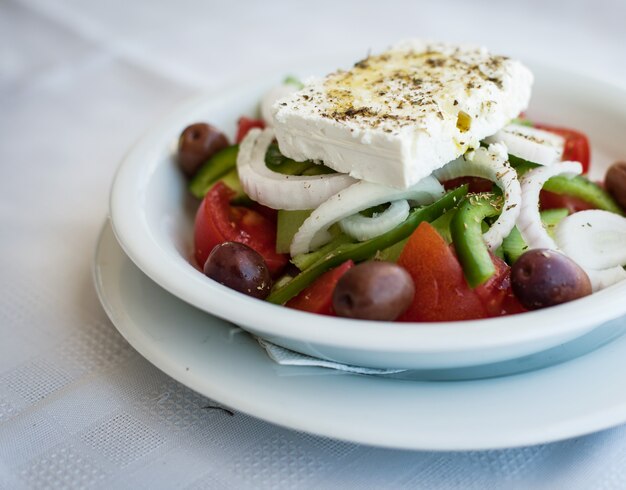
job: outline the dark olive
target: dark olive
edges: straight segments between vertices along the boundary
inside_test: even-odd
[[[209,255],[204,267],[204,273],[212,279],[228,287],[253,297],[263,299],[268,296],[272,285],[271,277],[266,262],[258,252],[244,244],[236,242],[225,242],[214,247]]]
[[[524,307],[531,310],[557,305],[591,294],[591,284],[588,276],[580,266],[563,254],[547,249],[534,249],[523,253],[511,268],[511,283],[514,294]]]
[[[626,210],[626,162],[617,162],[612,165],[607,172],[605,178],[605,185],[606,189],[612,196],[622,209]]]
[[[415,290],[412,278],[404,268],[389,262],[371,261],[359,264],[346,272],[337,283],[333,295],[333,307],[338,316],[371,320],[392,321],[399,317],[409,306],[413,299]]]
[[[207,160],[217,152],[229,145],[228,140],[224,134],[214,127],[205,123],[195,123],[185,128],[181,134],[179,139],[178,150],[178,164],[187,177],[192,177]]]

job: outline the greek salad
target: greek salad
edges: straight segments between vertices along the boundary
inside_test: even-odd
[[[195,219],[194,256],[198,266],[208,277],[251,297],[313,313],[374,320],[420,322],[471,320],[519,313],[572,301],[626,279],[626,161],[612,164],[601,183],[586,178],[591,158],[588,138],[576,129],[548,125],[527,118],[519,111],[527,101],[532,80],[523,69],[481,51],[472,59],[465,53],[412,45],[365,58],[351,68],[305,84],[290,77],[262,97],[258,118],[240,117],[234,143],[219,129],[206,122],[191,123],[180,135],[176,160],[189,181],[189,192],[200,200]],[[444,80],[450,70],[476,71],[456,89]],[[486,107],[485,98],[492,101],[513,88],[519,103]],[[426,175],[416,174],[413,168],[426,151]],[[381,163],[394,165],[377,177]],[[407,156],[407,145],[424,149]]]

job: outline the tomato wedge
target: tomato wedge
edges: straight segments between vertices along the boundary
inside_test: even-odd
[[[208,192],[196,212],[194,234],[195,256],[198,266],[203,267],[213,247],[223,242],[232,241],[243,243],[254,249],[263,256],[273,277],[277,276],[288,262],[288,256],[284,254],[279,254],[275,252],[276,223],[267,217],[252,209],[240,206],[230,206],[230,200],[236,193],[222,182],[218,182]]]
[[[578,131],[572,129],[540,124],[534,124],[535,127],[563,136],[565,139],[565,145],[562,160],[567,161],[576,161],[580,162],[583,168],[583,174],[588,172],[590,163],[590,147],[588,139],[586,135]]]
[[[452,249],[433,227],[428,222],[422,222],[412,234],[399,257],[398,264],[405,268],[414,280],[415,294],[413,302],[405,313],[397,320],[406,322],[445,321],[466,320],[484,318],[488,316],[487,312],[478,296],[467,284],[461,266]]]
[[[522,306],[514,295],[511,287],[510,272],[510,268],[505,261],[498,257],[491,254],[492,261],[496,267],[496,273],[485,283],[476,288],[474,291],[480,299],[487,313],[490,317],[521,313],[527,310]]]
[[[265,122],[260,119],[254,119],[243,116],[239,118],[237,125],[238,126],[236,138],[236,143],[239,144],[245,137],[249,131],[253,128],[265,129]]]
[[[354,266],[353,260],[348,260],[339,266],[325,273],[318,278],[309,286],[302,291],[296,296],[287,302],[284,306],[304,311],[331,316],[336,316],[332,306],[332,298],[335,287],[340,278],[350,269]]]
[[[510,268],[503,260],[492,255],[496,272],[486,283],[472,290],[466,282],[462,268],[454,252],[453,246],[449,245],[429,223],[422,222],[409,239],[397,263],[406,269],[414,280],[415,292],[414,300],[409,309],[397,320],[418,322],[429,321],[434,322],[479,319],[516,313],[525,311],[513,295],[510,283]]]

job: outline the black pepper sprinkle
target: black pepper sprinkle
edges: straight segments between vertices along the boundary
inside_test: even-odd
[[[419,52],[409,48],[405,50],[391,51],[378,55],[368,54],[366,58],[357,62],[350,71],[339,70],[328,76],[324,83],[324,89],[309,90],[311,94],[311,107],[322,116],[339,121],[355,121],[373,128],[387,129],[391,132],[395,129],[421,121],[425,114],[433,114],[444,120],[444,115],[436,106],[445,102],[445,96],[441,93],[442,88],[461,82],[466,91],[482,86],[487,82],[497,84],[500,80],[497,72],[506,58],[489,55],[479,50],[468,50],[434,44]],[[372,103],[364,103],[361,95],[364,91],[373,95]],[[413,106],[408,115],[404,109],[405,102]],[[459,100],[453,99],[454,106],[459,105]]]

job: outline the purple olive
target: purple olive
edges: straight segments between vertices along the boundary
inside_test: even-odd
[[[574,300],[592,293],[590,279],[582,268],[572,260],[561,253],[546,249],[533,249],[521,255],[511,268],[511,286],[516,297],[525,308],[532,310],[556,305]]]
[[[256,298],[263,299],[267,297],[272,287],[272,280],[266,262],[258,252],[244,244],[236,242],[225,242],[214,247],[208,257],[204,267],[204,273],[212,279],[230,288]]]
[[[189,177],[193,177],[202,165],[212,156],[220,150],[228,146],[229,144],[228,140],[224,134],[214,127],[205,123],[195,123],[185,128],[180,136],[178,146],[178,163],[182,171]]]
[[[605,185],[606,189],[619,205],[622,209],[626,211],[626,162],[615,162],[608,170],[605,177]]]
[[[404,268],[389,262],[372,261],[362,263],[352,268],[345,273],[338,282],[333,293],[333,308],[339,316],[369,320],[392,321],[399,317],[409,306],[413,299],[415,290],[412,278]]]

